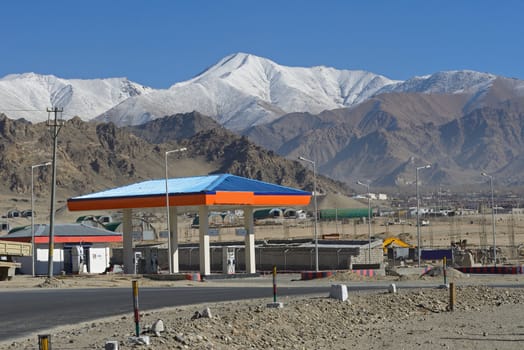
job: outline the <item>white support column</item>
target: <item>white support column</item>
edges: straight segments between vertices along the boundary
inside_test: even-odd
[[[179,273],[179,261],[178,238],[178,228],[177,211],[177,207],[170,207],[170,228],[169,230],[171,234],[171,240],[170,238],[172,257],[171,257],[173,272],[175,273]]]
[[[210,275],[211,260],[210,259],[210,250],[209,227],[208,216],[209,212],[209,208],[206,206],[199,206],[199,244],[200,266],[200,271],[201,275]]]
[[[253,208],[245,206],[244,209],[244,223],[246,231],[245,240],[245,257],[246,273],[256,273],[255,248],[255,236],[254,227]]]
[[[124,274],[134,274],[134,255],[133,250],[132,227],[132,209],[123,209],[123,234],[122,232],[123,240],[123,252]]]

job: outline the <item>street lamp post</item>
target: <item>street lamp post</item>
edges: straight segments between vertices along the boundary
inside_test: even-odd
[[[187,150],[186,147],[168,151],[165,152],[165,180],[166,202],[167,222],[168,244],[169,266],[169,273],[172,274],[173,272],[173,262],[171,238],[170,217],[169,191],[168,190],[168,154],[173,153],[182,152]]]
[[[315,161],[307,159],[301,156],[298,159],[309,163],[312,164],[314,177],[313,182],[314,209],[314,230],[315,252],[315,268],[318,273],[319,269],[319,265],[318,246],[318,237],[317,224],[318,218],[317,220],[318,215],[317,200],[316,177],[316,165]]]
[[[416,194],[417,210],[416,214],[417,236],[417,247],[418,265],[420,268],[421,258],[421,248],[420,229],[420,222],[419,218],[420,216],[419,212],[420,210],[419,195],[418,178],[419,170],[422,169],[426,169],[432,167],[430,166],[432,165],[428,164],[427,165],[419,167],[416,168]]]
[[[357,184],[363,186],[367,188],[368,204],[368,264],[371,264],[371,202],[370,185],[357,180]]]
[[[489,178],[490,180],[491,197],[492,217],[492,225],[493,245],[493,255],[494,265],[496,266],[497,262],[496,253],[496,241],[495,220],[495,212],[494,199],[493,180],[493,176],[488,174],[482,171],[481,175]]]
[[[32,275],[34,278],[35,274],[35,245],[34,222],[34,214],[35,216],[34,207],[34,169],[37,168],[51,165],[51,162],[47,162],[42,164],[32,165],[31,168],[31,234],[32,240],[31,238],[32,246]]]

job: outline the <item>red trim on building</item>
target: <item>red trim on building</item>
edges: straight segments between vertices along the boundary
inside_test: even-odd
[[[81,242],[86,243],[99,243],[122,242],[122,236],[54,236],[54,243],[77,243]],[[6,240],[20,242],[26,242],[31,243],[31,237],[2,237],[2,240]],[[49,242],[49,236],[38,236],[34,238],[36,244],[45,244]]]
[[[54,243],[74,243],[78,242],[91,243],[101,243],[118,242],[122,242],[122,236],[54,236]],[[35,243],[49,243],[49,237],[40,236],[35,238]]]

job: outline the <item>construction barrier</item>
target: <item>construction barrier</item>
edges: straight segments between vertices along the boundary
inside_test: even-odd
[[[351,272],[357,275],[362,276],[371,277],[376,276],[376,271],[373,269],[359,269],[357,270],[351,270]]]
[[[524,274],[524,266],[477,266],[475,267],[457,267],[456,269],[464,273],[475,274]]]
[[[301,280],[309,280],[313,279],[322,278],[328,277],[334,275],[334,272],[332,271],[303,271],[305,272],[301,272]]]
[[[201,281],[201,276],[199,272],[195,272],[197,273],[190,273],[186,274],[186,280]]]

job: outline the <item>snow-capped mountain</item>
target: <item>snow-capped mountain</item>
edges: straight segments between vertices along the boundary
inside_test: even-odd
[[[59,78],[52,75],[41,75],[32,73],[14,74],[6,76],[0,79],[0,113],[4,113],[13,118],[24,118],[33,122],[38,122],[47,120],[46,108],[53,107],[60,107],[64,109],[63,118],[68,119],[74,116],[78,116],[84,120],[90,120],[130,97],[148,93],[151,89],[130,81],[124,78],[96,79],[89,80],[75,79],[68,80]]]
[[[194,78],[174,85],[167,90],[158,91],[142,96],[133,97],[101,115],[98,120],[111,121],[118,125],[135,125],[163,116],[194,111],[211,116],[229,129],[243,129],[249,126],[270,122],[287,113],[300,111],[318,113],[324,110],[350,106],[365,100],[382,88],[397,82],[379,75],[362,71],[338,70],[324,66],[308,68],[282,66],[268,59],[242,53],[238,53],[227,57]]]
[[[145,87],[122,78],[83,80],[79,79],[69,80],[34,74],[10,75],[0,79],[0,113],[4,113],[13,118],[23,117],[33,122],[47,119],[46,107],[63,107],[66,119],[76,115],[85,120],[110,121],[119,126],[140,124],[165,116],[196,111],[213,118],[226,127],[233,130],[243,130],[251,126],[269,123],[290,112],[305,112],[316,114],[326,110],[356,106],[374,96],[386,93],[459,94],[467,94],[469,100],[466,106],[478,106],[496,85],[496,95],[524,96],[524,81],[500,77],[490,74],[471,71],[446,71],[402,81],[395,81],[373,73],[362,71],[342,70],[321,66],[308,68],[282,66],[268,59],[244,53],[238,53],[226,57],[192,79],[172,85],[169,89],[157,90]]]

